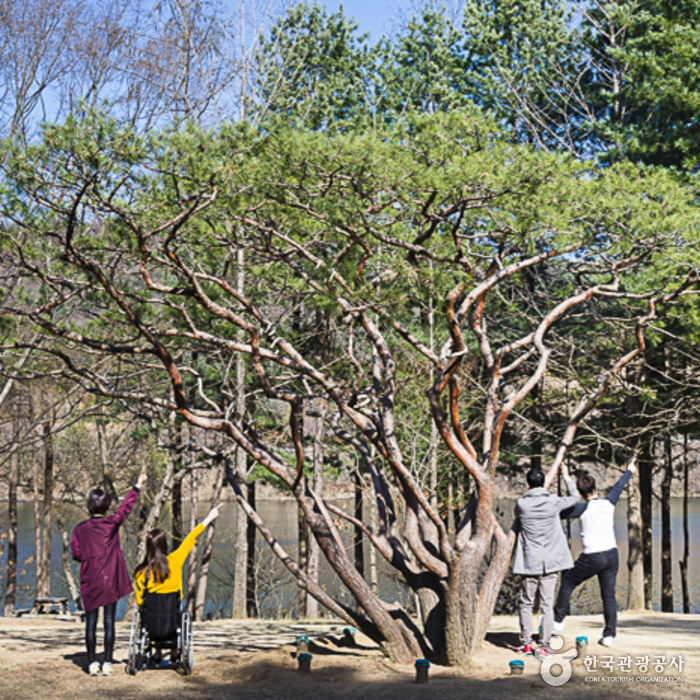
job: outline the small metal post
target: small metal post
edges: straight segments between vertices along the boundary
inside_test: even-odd
[[[301,653],[298,657],[298,671],[301,673],[310,673],[311,665],[312,655],[308,653]]]
[[[509,662],[509,666],[511,675],[519,675],[523,674],[524,670],[524,661],[520,660],[514,660]]]
[[[416,671],[416,683],[428,683],[429,678],[428,677],[430,664],[427,659],[417,659],[414,664]]]

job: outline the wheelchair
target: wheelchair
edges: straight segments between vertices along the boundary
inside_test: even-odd
[[[131,625],[126,673],[134,676],[138,671],[154,666],[153,658],[155,650],[170,650],[174,660],[172,666],[185,675],[189,675],[193,668],[193,642],[192,627],[189,612],[180,610],[180,593],[154,593],[145,591],[143,605],[134,612]]]

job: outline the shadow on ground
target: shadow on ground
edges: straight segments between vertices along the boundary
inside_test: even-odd
[[[433,698],[443,700],[501,700],[524,697],[569,700],[600,700],[606,698],[617,700],[639,700],[643,698],[679,698],[700,699],[700,689],[691,691],[686,687],[680,694],[678,687],[640,687],[638,683],[602,688],[600,684],[585,683],[582,678],[574,678],[562,687],[549,687],[540,677],[526,676],[510,676],[489,680],[482,680],[465,677],[431,677],[429,684],[417,684],[408,671],[396,672],[393,679],[372,680],[361,671],[339,667],[322,668],[305,675],[291,669],[283,670],[274,664],[260,663],[253,668],[237,669],[228,681],[216,684],[209,683],[202,679],[189,679],[185,687],[181,688],[179,696],[182,700],[232,698],[239,700],[306,700],[313,697],[322,700],[421,700]],[[142,700],[162,700],[163,695],[140,692]],[[105,694],[104,697],[127,697],[131,696]]]
[[[487,633],[486,638],[487,642],[497,647],[514,651],[520,644],[520,637],[518,633],[508,632],[504,632],[500,633]]]

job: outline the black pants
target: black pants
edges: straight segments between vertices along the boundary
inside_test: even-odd
[[[617,610],[615,594],[615,586],[619,565],[618,550],[615,548],[607,551],[588,554],[582,554],[575,563],[574,567],[564,572],[562,576],[560,587],[554,610],[554,618],[557,623],[563,621],[569,606],[571,595],[574,589],[582,583],[596,575],[598,576],[604,611],[605,627],[603,637],[614,637],[616,633]]]
[[[117,602],[104,606],[104,662],[111,663],[113,659],[113,652],[115,640],[115,630],[114,626]],[[94,663],[96,654],[96,633],[99,608],[86,612],[86,644],[87,648],[88,664]]]

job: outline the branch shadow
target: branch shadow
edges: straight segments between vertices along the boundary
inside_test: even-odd
[[[520,644],[520,638],[517,632],[501,632],[497,633],[487,633],[486,638],[485,636],[486,641],[494,645],[494,646],[512,651],[516,650]]]

